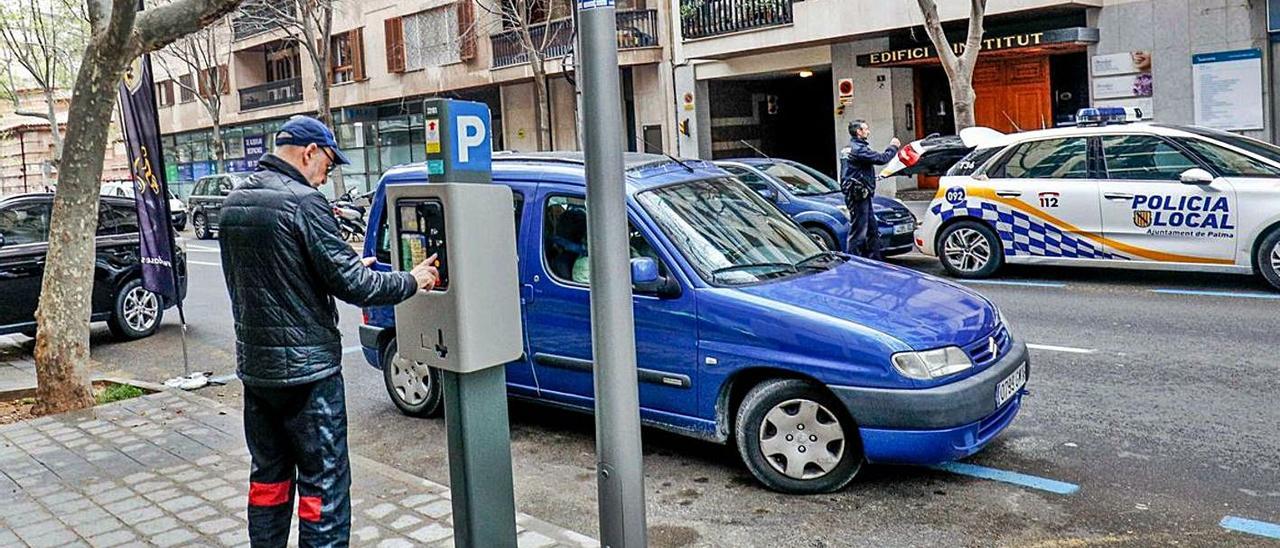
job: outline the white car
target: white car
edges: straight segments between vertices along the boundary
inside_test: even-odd
[[[175,230],[181,231],[184,230],[187,220],[187,209],[185,203],[170,192],[168,194],[169,199],[170,217]],[[134,184],[126,182],[111,182],[103,184],[100,188],[100,195],[121,197],[133,199],[134,195]]]
[[[949,168],[915,235],[915,244],[925,255],[938,256],[949,274],[967,279],[991,276],[1005,263],[1069,265],[1258,274],[1280,289],[1280,147],[1231,133],[1198,127],[1113,122],[1122,117],[1102,108],[1081,115],[1085,121],[1103,119],[1101,123],[1004,135],[987,128],[970,128],[956,137],[912,142],[882,174],[905,174],[930,156],[958,157],[957,150],[970,152]]]

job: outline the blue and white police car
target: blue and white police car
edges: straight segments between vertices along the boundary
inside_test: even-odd
[[[915,236],[915,244],[925,254],[937,256],[950,274],[968,279],[991,276],[1005,263],[1048,264],[1258,274],[1280,289],[1280,147],[1240,135],[1208,128],[1129,122],[1137,116],[1131,109],[1082,109],[1078,126],[1005,135],[988,128],[968,128],[957,137],[918,141],[906,147],[882,175],[911,173],[912,164],[940,165],[940,159],[963,157],[948,168]]]

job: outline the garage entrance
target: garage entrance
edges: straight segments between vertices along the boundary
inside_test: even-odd
[[[711,116],[712,154],[715,159],[750,157],[760,156],[750,147],[755,147],[768,156],[801,162],[834,177],[837,166],[835,136],[832,130],[834,101],[832,77],[829,67],[817,70],[716,80],[709,82]]]

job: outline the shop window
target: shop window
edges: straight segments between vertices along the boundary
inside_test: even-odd
[[[330,46],[330,76],[332,84],[338,84],[366,79],[365,78],[363,55],[363,48],[362,29],[358,28],[347,32],[332,36]]]
[[[991,175],[993,178],[1080,179],[1088,177],[1087,158],[1087,142],[1085,138],[1070,138],[1035,141],[1021,144],[1008,156],[1001,168]]]

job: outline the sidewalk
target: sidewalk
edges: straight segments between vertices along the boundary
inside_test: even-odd
[[[178,391],[167,391],[86,410],[0,426],[0,530],[0,546],[31,546],[35,547],[145,545],[247,546],[246,516],[248,461],[240,412],[203,397]],[[352,544],[356,546],[453,546],[449,488],[352,454]],[[593,539],[524,515],[517,515],[519,547],[572,547],[599,546]],[[7,375],[19,366],[0,362],[0,384]]]

